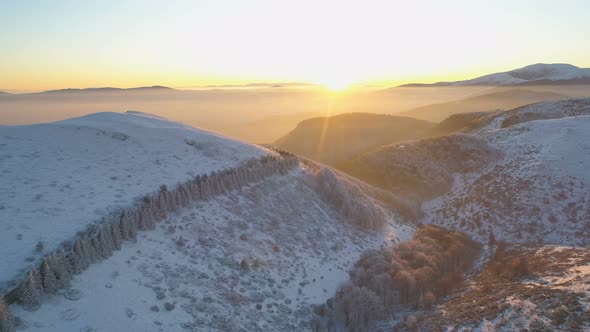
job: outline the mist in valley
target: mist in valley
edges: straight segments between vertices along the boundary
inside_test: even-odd
[[[328,1],[210,0],[161,2],[125,0],[57,1],[3,1],[0,10],[0,332],[198,331],[241,332],[510,332],[590,332],[590,45],[588,41],[590,1],[506,1]]]
[[[311,85],[299,87],[283,86],[277,84],[270,86],[205,88],[197,90],[185,90],[160,87],[152,87],[136,89],[74,89],[22,94],[0,94],[0,124],[9,125],[49,122],[99,112],[123,112],[132,110],[150,113],[257,144],[274,142],[294,129],[300,121],[316,117],[328,117],[340,114],[355,112],[402,115],[434,122],[438,122],[452,114],[470,111],[483,111],[512,108],[533,102],[590,96],[590,86],[553,86],[508,88],[480,86],[458,87],[366,87],[352,88],[342,91],[331,91],[322,87]]]

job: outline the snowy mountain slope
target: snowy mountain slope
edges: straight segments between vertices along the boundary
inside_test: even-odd
[[[590,252],[587,248],[564,246],[540,246],[534,245],[522,246],[518,245],[509,247],[490,261],[478,275],[474,277],[460,295],[452,297],[433,310],[424,313],[420,320],[418,331],[512,331],[525,329],[531,331],[587,331],[590,327],[590,317],[588,293]]]
[[[473,112],[453,114],[431,129],[430,133],[434,136],[446,135],[459,132],[464,133],[481,133],[486,131],[508,127],[516,124],[534,120],[551,119],[584,115],[590,115],[590,99],[573,99],[550,102],[545,102],[533,103],[507,110],[500,110],[484,112]]]
[[[29,331],[78,331],[86,327],[109,331],[127,330],[140,331],[220,330],[233,331],[307,330],[312,304],[323,303],[334,291],[338,284],[348,278],[347,271],[358,258],[362,250],[393,241],[405,240],[412,234],[412,227],[391,223],[383,233],[365,232],[340,221],[339,211],[321,199],[311,185],[314,179],[306,168],[290,171],[287,176],[276,176],[259,183],[194,206],[168,218],[157,230],[140,233],[137,243],[130,243],[109,259],[92,267],[74,279],[71,287],[82,291],[81,300],[71,302],[62,295],[48,296],[43,306],[36,312],[28,312],[14,305],[13,313],[28,323]],[[175,304],[171,311],[166,310],[166,303]]]
[[[100,113],[53,123],[27,126],[0,126],[0,215],[0,242],[2,246],[2,267],[0,271],[0,290],[15,285],[11,282],[21,269],[28,268],[42,256],[65,240],[69,240],[79,231],[84,230],[87,225],[98,221],[108,212],[131,203],[143,195],[155,191],[163,184],[171,186],[199,174],[237,165],[242,161],[269,153],[263,149],[221,137],[215,134],[149,115],[136,112],[123,113]],[[41,242],[43,246],[42,250],[36,250],[36,245]]]
[[[578,116],[558,119],[530,121],[502,129],[486,131],[479,134],[494,147],[504,152],[504,158],[488,166],[477,174],[456,174],[454,190],[424,205],[426,215],[425,222],[465,230],[481,241],[487,239],[491,229],[498,238],[513,242],[523,242],[538,241],[554,244],[573,245],[587,245],[590,238],[587,233],[590,225],[589,192],[590,175],[587,171],[590,159],[590,116]]]
[[[554,119],[584,115],[590,115],[590,99],[571,99],[562,101],[548,102],[543,102],[527,105],[503,112],[497,112],[490,114],[484,114],[477,120],[478,124],[468,129],[472,131],[481,132],[508,127],[516,124],[534,120],[550,119]]]
[[[462,231],[486,245],[486,251],[461,290],[429,306],[415,306],[398,308],[395,313],[378,322],[381,330],[420,331],[587,331],[590,314],[588,301],[590,272],[588,265],[590,257],[587,247],[590,243],[590,172],[590,105],[587,99],[528,105],[513,110],[471,114],[459,120],[463,133],[384,147],[356,159],[355,171],[370,182],[411,194],[419,188],[424,199],[435,198],[422,202],[423,224],[433,224]],[[345,303],[345,312],[354,312],[355,304]],[[462,142],[455,137],[471,138],[471,143]],[[485,159],[481,155],[490,156],[499,151],[495,158]],[[355,323],[355,317],[340,320]],[[470,164],[477,167],[467,168],[462,164]]]
[[[403,197],[409,197],[415,199],[419,202],[442,194],[451,189],[453,184],[453,174],[459,172],[476,172],[485,165],[501,157],[501,151],[489,146],[486,141],[477,136],[461,134],[447,136],[385,146],[360,156],[343,165],[342,169],[350,174],[376,186],[392,191]]]
[[[402,218],[391,208],[400,203],[376,188],[317,165],[313,167],[302,166],[283,175],[279,174],[206,201],[200,201],[159,223],[156,230],[140,232],[137,241],[125,241],[120,251],[74,276],[70,289],[59,290],[57,295],[43,294],[40,309],[31,313],[16,303],[10,307],[19,319],[19,329],[51,331],[110,330],[165,331],[210,329],[215,330],[255,330],[306,329],[312,304],[324,302],[339,284],[348,278],[347,272],[362,250],[408,239],[415,227],[401,222]],[[7,290],[12,287],[12,277],[18,276],[51,250],[115,209],[132,205],[136,199],[155,192],[163,182],[171,187],[196,175],[240,165],[244,161],[274,152],[221,137],[147,114],[131,112],[126,114],[105,113],[43,125],[1,128],[3,173],[15,176],[3,177],[2,203],[12,218],[2,221],[2,228],[19,233],[4,235],[3,256],[10,258],[1,268]],[[44,245],[40,252],[32,253],[40,238]],[[368,227],[361,222],[374,218],[374,227]],[[18,258],[32,256],[31,262]],[[18,186],[20,180],[30,187]]]
[[[585,78],[590,78],[590,68],[581,68],[567,64],[546,64],[540,63],[527,66],[507,72],[492,74],[469,80],[451,83],[454,85],[512,85],[543,80],[558,81]]]
[[[423,203],[424,222],[465,231],[478,240],[486,241],[491,230],[498,238],[512,242],[541,241],[558,245],[588,244],[588,229],[590,225],[590,192],[588,188],[590,177],[587,168],[590,162],[590,98],[528,105],[513,110],[474,114],[466,122],[464,134],[456,134],[383,147],[355,158],[342,168],[348,173],[372,184]]]
[[[568,64],[548,64],[538,63],[513,70],[505,72],[495,73],[467,80],[452,82],[442,82],[431,84],[408,84],[403,86],[459,86],[482,85],[499,86],[522,85],[549,84],[547,83],[560,84],[570,84],[575,83],[588,84],[590,81],[590,68],[581,68]]]
[[[428,105],[406,111],[399,114],[402,115],[432,121],[440,122],[455,114],[460,114],[478,112],[488,112],[494,110],[506,110],[538,102],[560,100],[571,99],[566,93],[558,93],[550,91],[537,91],[519,88],[495,88],[490,92],[457,100],[441,103]]]

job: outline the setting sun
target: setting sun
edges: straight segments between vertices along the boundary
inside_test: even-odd
[[[362,0],[176,0],[162,1],[128,0],[74,1],[0,0],[0,332],[155,331],[300,331],[304,332],[403,331],[590,331],[590,152],[590,0]]]
[[[326,87],[328,90],[333,91],[341,91],[346,89],[350,86],[350,82],[345,80],[334,79],[332,80],[327,80],[322,83],[322,85]]]

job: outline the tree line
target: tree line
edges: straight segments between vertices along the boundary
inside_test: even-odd
[[[448,294],[460,286],[465,272],[471,265],[480,252],[481,246],[462,233],[433,226],[422,226],[416,232],[411,240],[392,247],[365,251],[350,273],[350,280],[339,288],[334,296],[324,304],[315,307],[311,328],[315,331],[366,331],[374,329],[376,323],[397,307],[415,307],[431,305],[440,297]]]
[[[43,258],[40,265],[32,267],[20,283],[18,287],[4,297],[0,295],[0,332],[12,331],[12,318],[5,303],[19,302],[25,309],[34,310],[40,306],[41,295],[55,293],[60,289],[68,287],[73,275],[78,274],[87,269],[91,264],[110,257],[115,250],[120,250],[123,242],[135,239],[139,230],[152,230],[159,221],[166,218],[169,213],[173,213],[195,201],[203,201],[276,174],[286,174],[289,170],[298,165],[297,157],[285,151],[274,150],[278,153],[248,160],[237,167],[197,176],[190,180],[178,185],[173,189],[169,189],[166,185],[162,185],[157,193],[147,195],[140,199],[131,207],[105,217],[100,223],[90,226],[83,232],[78,233],[73,240],[63,243],[61,247]]]

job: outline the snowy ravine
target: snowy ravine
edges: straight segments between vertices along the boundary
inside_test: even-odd
[[[41,308],[30,312],[15,303],[9,307],[20,320],[19,329],[34,331],[244,331],[307,330],[311,315],[311,305],[325,302],[340,283],[348,279],[347,271],[358,259],[361,251],[408,239],[413,233],[413,226],[401,224],[392,211],[387,211],[388,223],[382,231],[365,231],[346,222],[341,210],[318,195],[315,172],[302,165],[284,175],[277,175],[204,202],[197,202],[157,224],[156,230],[140,231],[135,242],[124,242],[122,249],[73,278],[70,288],[53,295],[43,295]],[[31,165],[29,171],[44,172],[29,180],[32,187],[49,177],[57,182],[57,186],[42,186],[47,200],[38,214],[51,210],[55,205],[61,207],[57,214],[22,227],[24,215],[33,215],[36,210],[15,200],[5,208],[16,216],[12,223],[0,226],[18,230],[23,237],[5,235],[14,245],[2,250],[14,250],[13,256],[29,255],[38,258],[115,207],[129,205],[138,197],[158,189],[160,184],[174,184],[196,175],[237,165],[242,161],[269,153],[263,149],[224,138],[149,115],[104,113],[54,124],[22,127],[1,127],[2,136],[21,137],[20,151],[37,150],[51,169]],[[12,192],[2,192],[3,197],[27,197],[29,189],[22,192],[11,176]],[[34,256],[32,251],[38,239],[22,242],[35,236],[43,236],[44,250]],[[14,259],[13,269],[29,267],[31,263]],[[1,272],[9,278],[14,271],[3,265]],[[14,155],[13,148],[7,144],[2,147],[7,154]],[[66,138],[81,131],[93,134],[80,134],[79,140]],[[16,173],[19,168],[13,165],[2,169]],[[64,222],[64,218],[76,215],[80,219]],[[74,168],[87,172],[78,174],[66,170]],[[52,157],[51,151],[60,151],[61,158]],[[81,188],[94,191],[94,199]],[[28,140],[36,136],[35,145]],[[61,191],[69,183],[70,189]]]
[[[160,185],[165,184],[172,187],[197,175],[237,165],[243,161],[266,154],[266,150],[147,114],[129,112],[124,114],[116,113],[100,113],[53,123],[23,126],[0,126],[0,241],[2,245],[2,267],[0,271],[0,291],[15,286],[14,279],[63,241],[71,239],[76,233],[85,229],[87,225],[98,221],[110,211],[131,205],[134,200],[148,193],[157,191]],[[36,245],[41,242],[43,250],[36,250]]]

